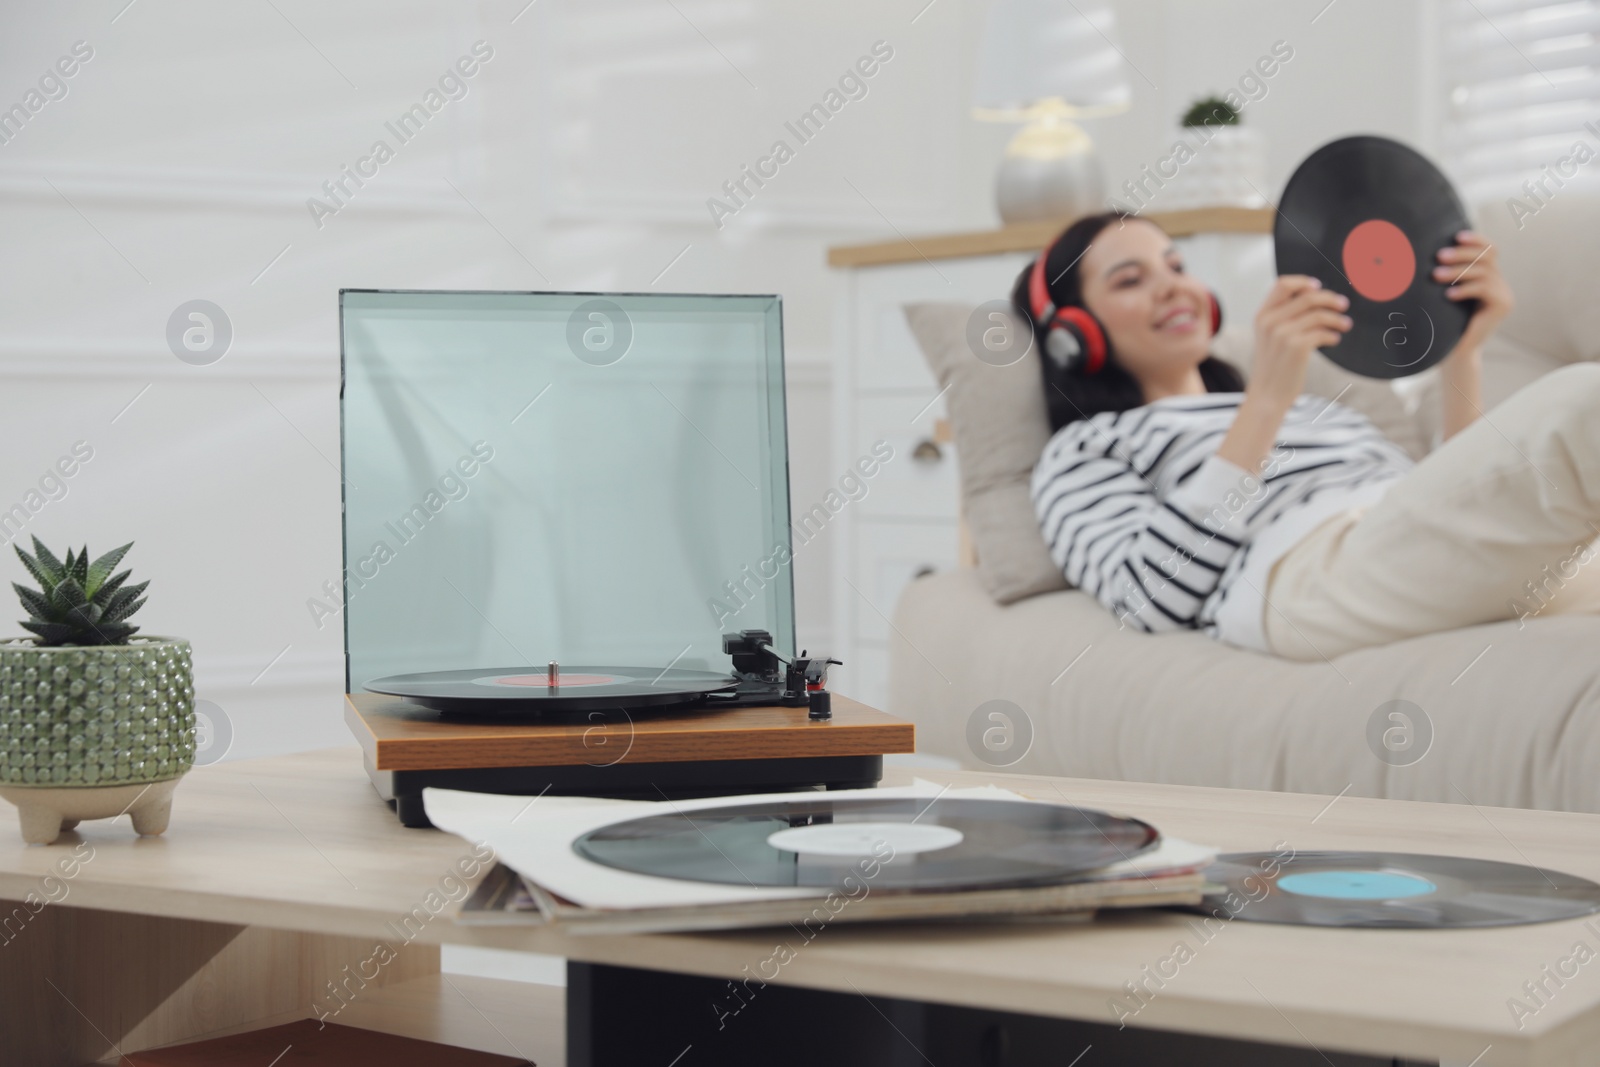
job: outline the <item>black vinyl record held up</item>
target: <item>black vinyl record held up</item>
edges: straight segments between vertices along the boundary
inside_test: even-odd
[[[850,876],[874,890],[978,890],[1058,884],[1144,852],[1159,840],[1155,829],[1142,821],[1064,805],[997,799],[859,798],[831,799],[821,794],[817,799],[734,805],[653,815],[614,823],[584,834],[573,843],[574,851],[590,861],[638,874],[747,887],[841,886]]]
[[[1350,852],[1309,852],[1289,857],[1271,853],[1222,854],[1205,872],[1207,881],[1224,887],[1224,892],[1208,894],[1196,911],[1256,922],[1339,927],[1463,928],[1529,924],[1578,918],[1600,911],[1600,884],[1568,874],[1514,863],[1422,854]]]
[[[1439,250],[1455,243],[1457,233],[1470,225],[1462,203],[1446,177],[1423,156],[1400,142],[1367,135],[1339,139],[1316,150],[1294,171],[1282,195],[1273,229],[1278,274],[1313,275],[1326,288],[1348,296],[1353,327],[1326,355],[1343,368],[1369,377],[1391,379],[1420,373],[1444,359],[1459,340],[1474,309],[1474,301],[1452,301],[1445,296],[1446,284],[1432,278]]]

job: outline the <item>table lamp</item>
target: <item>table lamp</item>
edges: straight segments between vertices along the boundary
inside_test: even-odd
[[[1000,215],[1006,224],[1074,216],[1104,209],[1105,177],[1091,138],[1073,119],[1110,114],[1127,109],[1131,100],[1122,55],[1115,40],[1114,14],[1109,3],[1079,0],[992,0],[982,40],[973,99],[973,116],[982,120],[1020,122],[1025,125],[1009,143],[997,175],[996,198]]]

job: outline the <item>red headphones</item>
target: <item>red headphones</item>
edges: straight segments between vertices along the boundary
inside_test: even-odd
[[[1045,274],[1047,258],[1054,247],[1054,242],[1035,259],[1029,281],[1029,302],[1033,320],[1045,329],[1045,350],[1056,364],[1064,369],[1093,375],[1103,368],[1111,352],[1109,340],[1102,325],[1086,308],[1075,306],[1057,308],[1050,296]],[[1213,336],[1221,329],[1222,311],[1215,294],[1208,291]]]

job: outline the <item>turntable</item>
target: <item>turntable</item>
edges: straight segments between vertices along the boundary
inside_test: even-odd
[[[796,650],[780,303],[777,297],[346,290],[341,293],[344,567],[341,599],[309,604],[318,626],[341,621],[345,631],[347,723],[364,748],[369,776],[406,825],[427,826],[420,791],[428,786],[515,794],[680,797],[876,784],[885,753],[912,750],[913,727],[826,690],[827,657]]]

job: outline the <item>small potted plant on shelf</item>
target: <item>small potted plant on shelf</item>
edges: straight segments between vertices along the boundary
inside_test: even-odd
[[[82,820],[131,814],[135,830],[142,835],[161,834],[168,826],[173,789],[194,762],[195,743],[191,648],[186,640],[140,635],[128,619],[143,606],[147,582],[128,585],[129,570],[111,573],[132,545],[124,545],[91,561],[87,548],[59,559],[35,537],[33,556],[13,546],[38,589],[12,583],[29,617],[20,624],[34,636],[0,640],[0,796],[19,807],[23,839],[47,845]]]
[[[1193,149],[1183,162],[1164,206],[1174,209],[1223,205],[1260,206],[1264,203],[1260,190],[1264,184],[1264,152],[1262,140],[1256,131],[1244,128],[1240,110],[1222,97],[1210,96],[1195,101],[1180,119],[1180,137]]]

